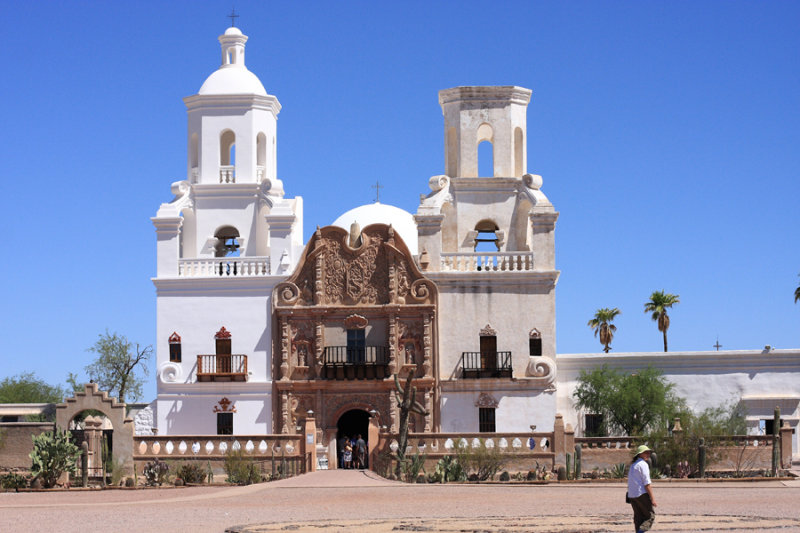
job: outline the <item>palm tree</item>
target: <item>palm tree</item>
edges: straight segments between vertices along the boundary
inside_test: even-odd
[[[608,353],[611,348],[610,345],[614,337],[614,333],[617,329],[615,325],[611,324],[616,317],[622,313],[618,308],[608,309],[610,308],[602,308],[597,310],[593,318],[589,320],[587,325],[593,329],[595,338],[599,335],[600,342],[604,345],[604,352]]]
[[[651,313],[651,319],[657,322],[659,331],[663,332],[664,347],[664,351],[667,352],[667,331],[670,324],[670,320],[666,310],[670,308],[675,304],[680,303],[679,296],[667,293],[662,290],[660,291],[654,291],[651,295],[649,301],[644,304],[644,313]]]
[[[800,285],[797,285],[799,286],[795,289],[794,296],[794,301],[796,304],[799,300],[800,302]]]

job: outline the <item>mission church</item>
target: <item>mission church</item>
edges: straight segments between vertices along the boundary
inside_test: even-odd
[[[172,184],[173,201],[161,205],[152,221],[157,235],[157,400],[153,403],[154,425],[160,435],[297,433],[301,419],[311,410],[326,441],[366,430],[367,420],[375,416],[388,431],[398,431],[399,417],[393,375],[411,378],[427,415],[411,415],[412,432],[519,432],[552,430],[557,412],[581,434],[588,419],[572,407],[572,394],[580,370],[605,364],[625,370],[657,365],[696,409],[718,404],[734,395],[747,406],[749,429],[756,433],[777,403],[793,428],[798,424],[800,352],[793,350],[557,355],[555,340],[555,289],[560,274],[555,265],[554,240],[558,212],[543,192],[543,177],[528,173],[526,114],[532,91],[518,86],[458,87],[438,92],[444,119],[444,174],[431,177],[415,214],[379,202],[354,208],[303,242],[303,199],[289,196],[276,172],[277,118],[282,105],[245,66],[245,34],[231,26],[220,37],[221,65],[185,103],[188,115],[187,179]],[[491,143],[493,175],[478,176],[478,145]]]

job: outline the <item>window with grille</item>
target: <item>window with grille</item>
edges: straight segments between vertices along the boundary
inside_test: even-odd
[[[542,342],[541,338],[529,338],[529,344],[530,356],[542,356]]]
[[[181,362],[181,340],[177,333],[173,333],[169,339],[169,360],[172,362]]]
[[[603,423],[603,414],[585,414],[585,435],[591,437],[597,437],[604,436]]]
[[[484,433],[493,433],[496,431],[495,420],[495,408],[479,408],[479,432]]]
[[[365,333],[365,329],[347,329],[347,363],[364,363],[366,354]]]
[[[229,412],[223,412],[221,413],[217,413],[217,435],[233,435],[233,413]]]

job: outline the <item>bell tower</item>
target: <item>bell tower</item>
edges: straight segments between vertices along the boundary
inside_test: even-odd
[[[237,27],[230,27],[219,38],[222,59],[220,67],[207,78],[197,94],[184,99],[188,113],[188,150],[187,179],[193,184],[261,183],[266,181],[273,183],[276,177],[276,122],[281,106],[276,97],[267,93],[260,81],[245,65],[245,44],[248,39]]]

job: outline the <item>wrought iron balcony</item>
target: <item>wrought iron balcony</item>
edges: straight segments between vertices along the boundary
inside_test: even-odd
[[[462,361],[463,377],[475,379],[486,378],[504,378],[512,376],[512,352],[508,351],[486,351],[482,352],[462,352]]]
[[[324,351],[323,368],[323,379],[383,379],[388,377],[388,346],[368,346],[360,347],[336,346],[327,346]]]
[[[240,354],[220,354],[216,355],[197,355],[197,380],[202,382],[213,381],[246,381],[248,373],[247,366],[247,356]]]

